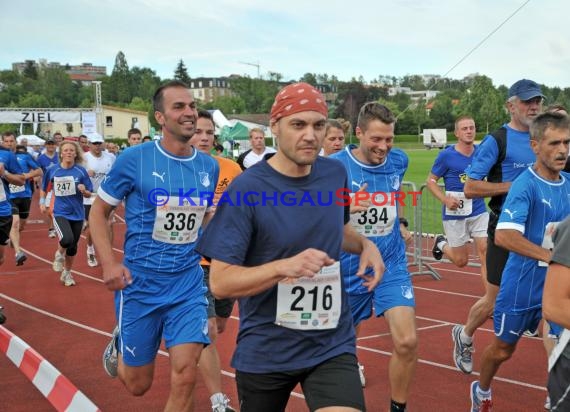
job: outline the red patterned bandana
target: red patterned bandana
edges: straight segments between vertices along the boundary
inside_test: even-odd
[[[271,111],[271,118],[272,122],[276,122],[281,118],[300,112],[307,111],[315,111],[322,114],[326,117],[328,116],[328,111],[326,103],[321,93],[315,88],[309,84],[305,83],[295,83],[287,86],[278,93],[273,104]]]

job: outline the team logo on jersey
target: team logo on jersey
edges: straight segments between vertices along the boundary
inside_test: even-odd
[[[398,175],[394,175],[390,176],[391,187],[395,190],[397,190],[400,186],[400,180]]]
[[[153,177],[157,177],[158,178],[164,183],[164,178],[165,172],[164,172],[161,174],[157,173],[159,172],[153,171],[152,174]]]
[[[505,209],[504,212],[510,216],[511,220],[514,218],[514,215],[517,211],[516,210],[511,212],[509,209]]]
[[[551,200],[550,198],[547,202],[547,200],[543,198],[541,199],[542,203],[543,203],[547,205],[548,205],[549,208],[552,208],[551,204]]]
[[[209,174],[206,172],[199,172],[199,176],[200,182],[204,187],[206,187],[210,186],[210,181]]]
[[[467,180],[467,176],[466,173],[463,173],[459,175],[459,179],[461,183],[465,184]]]
[[[407,299],[413,299],[413,292],[412,287],[408,286],[401,286],[402,290],[402,296]]]

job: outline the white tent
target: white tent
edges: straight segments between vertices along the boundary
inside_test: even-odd
[[[26,139],[28,145],[44,145],[45,141],[39,137],[35,135],[21,135],[16,138],[18,144],[21,144],[22,140]]]

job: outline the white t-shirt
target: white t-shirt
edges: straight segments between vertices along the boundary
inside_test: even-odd
[[[263,159],[263,158],[266,154],[275,153],[275,149],[268,147],[266,147],[263,153],[258,155],[252,150],[244,159],[243,164],[246,169],[257,163]]]
[[[94,175],[90,177],[93,185],[93,189],[91,197],[83,199],[84,205],[91,205],[95,197],[101,183],[110,170],[115,160],[115,156],[102,150],[101,156],[97,157],[90,152],[83,153],[85,162],[84,167],[88,172],[93,171]]]

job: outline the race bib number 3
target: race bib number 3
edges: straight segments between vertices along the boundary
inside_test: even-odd
[[[159,197],[155,200],[162,206],[157,206],[155,222],[152,235],[152,238],[157,241],[173,244],[185,244],[194,242],[198,235],[198,231],[202,223],[206,209],[206,205],[200,206],[201,199],[197,198],[191,198],[193,204],[189,202],[187,198],[181,198],[177,196],[172,196],[167,199]]]
[[[73,176],[62,176],[60,177],[54,177],[53,189],[55,196],[71,196],[76,194],[76,189],[75,182]]]
[[[457,199],[459,201],[459,205],[457,209],[453,210],[446,207],[445,212],[447,216],[467,216],[471,215],[472,211],[472,199],[466,199],[464,192],[448,191],[447,190],[446,194]]]
[[[294,283],[284,282],[278,283],[277,294],[277,311],[275,321],[277,325],[292,329],[303,330],[315,330],[332,329],[337,327],[342,308],[341,289],[340,263],[336,262],[332,265],[324,268],[312,278],[299,278]]]

